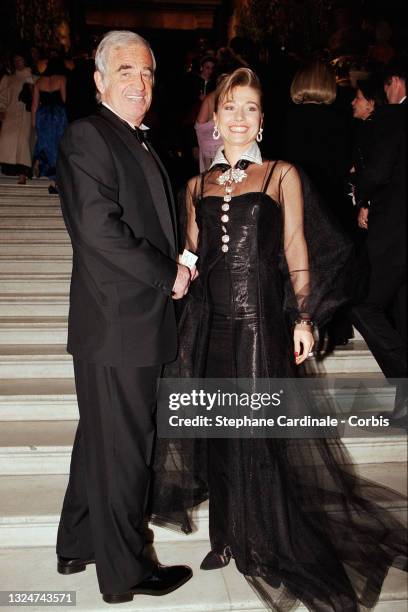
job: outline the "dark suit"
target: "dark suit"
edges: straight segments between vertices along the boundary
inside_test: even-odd
[[[119,593],[127,590],[150,573],[152,563],[143,557],[144,538],[143,521],[150,476],[150,465],[155,433],[155,392],[162,364],[172,360],[176,353],[176,328],[171,292],[177,274],[174,211],[170,185],[165,171],[153,150],[147,151],[137,139],[135,131],[108,109],[101,107],[99,114],[74,122],[62,139],[57,170],[63,216],[73,245],[73,263],[70,298],[68,350],[73,356],[80,418],[71,461],[70,479],[64,502],[57,542],[57,553],[65,557],[86,559],[94,556],[101,593]]]
[[[406,106],[388,105],[375,111],[373,118],[366,121],[365,138],[361,148],[360,163],[355,176],[356,196],[359,205],[365,205],[369,201],[368,231],[366,240],[369,263],[369,285],[368,294],[363,301],[354,308],[352,314],[354,323],[362,334],[385,375],[390,378],[407,377],[406,276],[407,267],[406,256],[407,229],[406,222],[407,197],[406,186]],[[390,323],[388,312],[392,312],[394,322]]]

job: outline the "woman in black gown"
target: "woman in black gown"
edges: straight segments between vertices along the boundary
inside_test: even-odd
[[[263,160],[256,142],[262,135],[261,91],[258,79],[248,68],[241,68],[222,81],[216,94],[215,137],[220,133],[223,145],[208,172],[188,182],[186,248],[197,253],[199,276],[194,281],[179,321],[179,357],[167,370],[166,376],[224,378],[288,378],[297,376],[313,345],[312,318],[324,322],[341,302],[340,281],[350,248],[317,212],[308,181],[290,163]],[[192,530],[185,510],[209,496],[209,525],[211,550],[202,562],[202,569],[215,569],[225,566],[233,556],[237,567],[272,611],[286,610],[299,599],[312,612],[357,612],[362,604],[370,609],[376,602],[389,566],[405,567],[405,531],[402,525],[375,502],[396,499],[396,493],[353,476],[345,450],[338,440],[310,439],[200,439],[190,440],[158,440],[152,491],[153,520],[161,524],[180,523],[184,532]],[[320,240],[325,246],[319,253]]]

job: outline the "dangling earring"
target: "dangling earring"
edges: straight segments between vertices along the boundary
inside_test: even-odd
[[[218,127],[215,125],[212,136],[214,140],[218,140],[220,137],[220,133]]]
[[[259,130],[259,131],[256,137],[257,142],[261,142],[263,137],[262,132],[263,134],[263,130],[262,126]]]

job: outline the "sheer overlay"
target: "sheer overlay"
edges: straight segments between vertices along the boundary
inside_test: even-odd
[[[151,503],[152,522],[189,532],[194,529],[192,508],[209,497],[209,532],[212,550],[222,553],[228,547],[239,569],[269,609],[279,612],[291,609],[299,599],[312,612],[353,612],[374,607],[390,565],[406,570],[406,528],[386,506],[406,503],[396,492],[358,477],[340,439],[267,439],[157,440]],[[229,210],[222,211],[224,188],[215,181],[222,171],[216,168],[190,182],[185,197],[184,229],[187,248],[197,252],[200,275],[184,301],[179,318],[179,352],[177,360],[165,368],[167,377],[251,378],[297,377],[303,373],[293,360],[293,322],[301,316],[323,325],[346,299],[346,282],[351,259],[350,244],[325,216],[305,175],[285,162],[266,162],[248,166],[246,179],[234,185]]]

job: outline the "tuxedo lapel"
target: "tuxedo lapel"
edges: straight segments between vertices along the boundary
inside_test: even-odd
[[[169,205],[171,213],[173,225],[174,244],[177,248],[176,218],[176,211],[172,187],[168,174],[164,166],[152,145],[148,141],[147,145],[150,152],[151,153],[160,169],[162,177],[166,183],[166,191],[168,195]]]
[[[159,220],[165,235],[172,248],[175,255],[176,253],[175,231],[173,227],[172,216],[174,209],[173,201],[169,202],[165,190],[161,173],[156,164],[157,163],[161,169],[162,165],[158,158],[157,154],[146,150],[137,139],[136,135],[132,133],[130,126],[125,125],[123,121],[112,112],[104,107],[101,107],[99,116],[105,120],[115,131],[127,147],[142,169],[152,196],[152,200],[157,212]],[[166,172],[163,167],[163,176],[168,180]],[[169,191],[171,198],[171,185]]]

